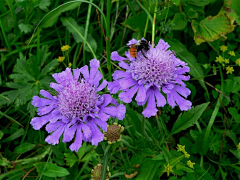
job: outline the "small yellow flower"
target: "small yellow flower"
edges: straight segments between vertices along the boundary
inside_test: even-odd
[[[215,62],[219,62],[220,63],[224,62],[224,60],[222,56],[220,55],[218,58],[217,56]]]
[[[72,63],[70,63],[69,62],[68,67],[71,67],[72,65]]]
[[[60,62],[63,62],[65,58],[64,56],[59,56],[57,60]]]
[[[172,169],[173,166],[170,166],[169,162],[166,167],[164,164],[164,168],[165,168],[163,172],[167,172],[167,176],[169,176],[170,172],[174,172]]]
[[[233,70],[234,71],[233,67],[228,66],[226,69],[227,73],[228,74],[232,74]]]
[[[235,56],[235,52],[233,51],[229,51],[228,54],[232,56]]]
[[[240,59],[239,57],[236,61],[236,64],[240,66]]]
[[[187,160],[187,164],[190,168],[194,169],[194,167],[193,167],[195,163],[194,163],[189,160],[188,162]]]
[[[223,45],[221,47],[220,45],[220,49],[223,53],[224,52],[227,50],[227,46]]]
[[[61,51],[68,51],[69,50],[71,46],[67,45],[65,45],[61,47]]]
[[[240,141],[238,145],[237,144],[237,149],[240,150]]]
[[[227,65],[229,63],[229,59],[226,59],[225,57],[224,61]]]
[[[190,153],[189,155],[186,151],[184,152],[185,158],[189,158],[190,157]]]
[[[178,148],[177,146],[178,151],[177,149],[178,153],[180,151],[181,152],[185,152],[185,145],[183,145],[177,144]]]

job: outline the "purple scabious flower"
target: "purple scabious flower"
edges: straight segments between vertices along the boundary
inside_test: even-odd
[[[129,52],[125,52],[126,57],[121,57],[115,50],[111,55],[111,59],[115,61],[119,61],[119,66],[126,70],[117,70],[112,74],[114,81],[108,83],[108,89],[111,93],[116,94],[119,90],[123,91],[119,94],[119,99],[126,103],[130,103],[135,95],[135,100],[136,100],[138,105],[145,105],[146,103],[146,107],[142,113],[143,115],[148,118],[156,115],[157,111],[157,107],[163,107],[167,103],[174,108],[177,104],[183,112],[184,109],[186,111],[190,109],[192,104],[190,101],[185,99],[191,93],[183,81],[186,81],[190,79],[190,76],[183,75],[191,70],[187,66],[187,64],[176,57],[173,51],[168,50],[169,46],[170,47],[168,43],[161,39],[160,39],[158,43],[154,48],[149,44],[149,49],[146,53],[143,49],[144,56],[141,51],[139,51],[136,58],[131,57]],[[130,46],[137,43],[137,40],[133,39],[126,45]],[[147,57],[146,59],[144,55]],[[165,95],[164,97],[163,92]]]
[[[119,105],[115,99],[114,99],[108,94],[99,95],[98,92],[107,86],[108,81],[102,80],[102,76],[98,69],[99,67],[99,61],[95,59],[90,61],[90,71],[87,65],[79,69],[73,69],[73,75],[70,68],[68,68],[62,72],[53,74],[53,77],[56,81],[56,83],[51,82],[50,87],[56,91],[56,95],[52,95],[47,91],[41,89],[40,93],[44,98],[37,96],[33,96],[32,106],[38,107],[37,114],[41,117],[34,117],[30,122],[34,129],[38,130],[46,124],[46,132],[51,133],[45,140],[46,142],[54,145],[59,143],[59,139],[63,134],[63,142],[72,142],[70,149],[77,152],[81,146],[83,141],[90,142],[94,145],[96,145],[104,139],[104,134],[101,132],[100,127],[103,131],[107,131],[107,120],[111,117],[116,117],[121,121],[125,116],[126,109],[123,104]]]

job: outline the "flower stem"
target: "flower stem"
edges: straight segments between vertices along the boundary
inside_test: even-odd
[[[102,169],[101,180],[105,180],[107,168],[108,160],[109,156],[109,152],[110,146],[109,148],[110,145],[107,146],[109,147],[105,148],[104,153],[104,159]]]
[[[113,80],[112,79],[111,66],[110,51],[110,28],[111,30],[110,25],[110,15],[111,11],[110,13],[111,9],[111,0],[107,0],[107,20],[106,35],[106,45],[107,57],[107,61],[108,77],[109,81]]]
[[[155,3],[154,14],[153,19],[152,32],[152,47],[154,47],[155,33],[155,27],[156,15],[157,7],[157,3]]]

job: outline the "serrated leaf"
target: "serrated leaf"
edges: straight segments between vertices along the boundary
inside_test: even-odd
[[[198,120],[204,111],[207,107],[209,103],[210,102],[207,102],[192,108],[192,109],[186,112],[180,114],[177,119],[173,126],[171,133],[171,135],[175,134],[181,131],[185,130],[190,127],[194,125]]]
[[[40,26],[44,28],[52,27],[57,21],[59,17],[61,14],[61,13],[72,10],[80,6],[81,2],[68,2],[66,3],[65,3],[51,11],[43,18],[41,23]]]
[[[194,39],[196,44],[199,45],[204,42],[212,42],[216,40],[221,37],[225,37],[226,34],[231,32],[233,31],[235,26],[234,26],[229,18],[222,12],[221,12],[217,15],[212,17],[211,15],[200,22],[195,21],[194,19],[192,22],[192,28],[194,32]]]
[[[136,180],[152,180],[154,177],[158,169],[162,163],[158,161],[147,160],[141,167],[141,170],[139,174],[136,178]]]
[[[22,23],[18,25],[19,28],[21,32],[24,32],[26,34],[32,31],[33,30],[33,26],[29,24],[24,24]]]
[[[66,160],[66,164],[70,167],[72,167],[78,160],[77,156],[73,153],[64,153],[65,158],[64,159]]]
[[[14,149],[14,152],[18,154],[22,154],[35,148],[36,145],[34,144],[28,143],[24,143],[18,146]]]
[[[237,109],[232,107],[231,107],[229,108],[228,109],[229,113],[230,113],[236,122],[236,123],[240,123],[240,114],[239,114]]]
[[[170,49],[174,51],[180,59],[186,62],[187,62],[190,67],[190,72],[188,73],[194,77],[199,80],[199,82],[201,85],[206,91],[208,93],[207,87],[206,86],[204,82],[204,74],[202,68],[197,62],[197,60],[195,56],[186,49],[186,48],[179,40],[175,39],[166,39],[166,40],[170,45],[171,46]]]
[[[40,163],[34,164],[34,165],[37,169],[38,173],[48,177],[62,177],[66,176],[70,174],[67,169],[66,169],[62,167],[57,166],[56,164],[42,162]]]
[[[174,30],[181,30],[185,28],[188,22],[186,18],[186,17],[185,13],[176,13],[174,16],[173,20],[172,21],[173,25],[170,27]]]
[[[73,34],[73,36],[75,40],[77,43],[84,42],[84,28],[79,26],[75,20],[73,18],[69,17],[70,18],[61,18],[61,20],[64,26],[67,27],[68,31]],[[92,36],[88,34],[86,42],[86,51],[91,52],[94,54],[95,51],[96,53],[97,48],[97,44],[95,40]]]
[[[47,10],[47,7],[50,6],[51,2],[50,0],[41,0],[39,4],[39,8],[43,10]]]

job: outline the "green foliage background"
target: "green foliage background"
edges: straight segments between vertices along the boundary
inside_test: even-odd
[[[91,179],[91,170],[99,163],[103,165],[102,179],[105,179],[107,164],[111,174],[110,179],[123,179],[150,180],[155,179],[186,180],[239,179],[240,169],[240,116],[239,112],[240,106],[240,61],[240,50],[240,0],[234,0],[107,0],[80,0],[76,1],[44,0],[0,0],[0,7],[0,113],[0,179],[16,180],[21,179]],[[110,58],[111,51],[118,51],[121,56],[128,50],[126,43],[133,38],[138,39],[143,37],[156,44],[161,37],[170,44],[172,49],[180,59],[188,63],[190,70],[191,79],[186,85],[192,92],[189,98],[193,104],[193,108],[187,112],[181,113],[178,107],[172,109],[169,105],[159,109],[158,116],[146,119],[141,115],[142,107],[138,107],[134,102],[127,106],[126,118],[119,123],[125,127],[121,141],[112,145],[102,142],[97,147],[84,143],[78,153],[71,152],[67,145],[61,142],[55,146],[48,145],[44,140],[47,135],[43,128],[38,131],[33,130],[29,123],[37,110],[31,105],[32,96],[39,94],[40,89],[50,90],[49,83],[53,81],[51,74],[62,71],[71,63],[71,68],[77,68],[89,63],[91,59],[95,58],[101,61],[101,72],[107,80],[111,81],[111,75],[118,66]],[[186,152],[190,155],[189,159],[182,153],[177,150],[177,144],[185,145]],[[62,45],[70,45],[71,49],[66,52],[61,51]],[[169,164],[173,169],[168,177],[165,168]],[[188,159],[195,163],[194,168],[187,166]],[[62,63],[57,60],[60,55],[66,57]],[[223,57],[224,62],[215,62],[218,56]],[[224,52],[219,48],[224,44],[228,49]],[[228,65],[234,69],[232,73],[227,70]],[[109,125],[118,120],[110,119]],[[235,51],[235,56],[229,54],[229,51]]]

